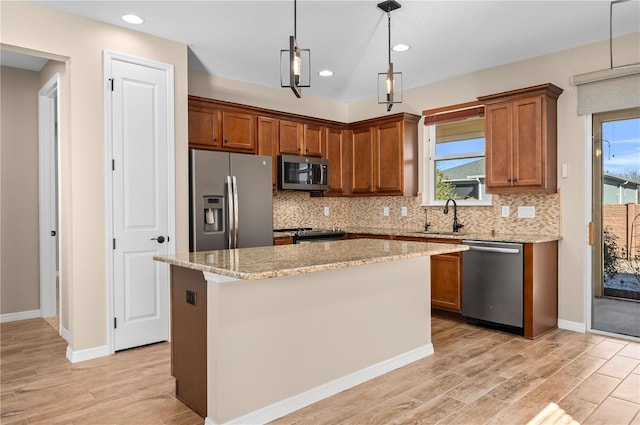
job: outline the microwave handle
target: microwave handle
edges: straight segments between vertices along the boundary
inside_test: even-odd
[[[320,179],[319,184],[324,184],[325,180],[324,181],[325,166],[322,164],[320,164]]]

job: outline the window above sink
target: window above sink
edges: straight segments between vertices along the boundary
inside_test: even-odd
[[[423,144],[425,155],[423,171],[423,180],[425,189],[423,193],[423,205],[444,205],[447,199],[452,198],[461,206],[470,205],[491,205],[491,195],[485,192],[485,146],[484,123],[484,107],[475,103],[469,108],[446,110],[425,117],[425,127]]]

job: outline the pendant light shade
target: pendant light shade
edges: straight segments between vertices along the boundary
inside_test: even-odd
[[[378,4],[377,7],[386,12],[388,19],[388,68],[386,72],[382,73],[378,73],[378,104],[387,104],[387,111],[390,111],[394,103],[402,103],[402,95],[403,91],[402,84],[402,72],[394,72],[393,65],[391,61],[391,11],[396,10],[402,6],[394,0],[388,0]]]
[[[297,98],[301,98],[301,88],[306,87],[310,87],[310,49],[299,49],[296,38],[297,34],[297,5],[296,0],[294,0],[294,35],[289,37],[289,49],[281,50],[280,65],[280,71],[281,87],[287,87],[291,89]]]

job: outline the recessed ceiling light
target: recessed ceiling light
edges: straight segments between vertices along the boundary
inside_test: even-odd
[[[392,47],[392,49],[393,51],[398,52],[402,52],[406,51],[410,49],[410,46],[409,46],[405,44],[398,44]]]
[[[334,75],[333,71],[329,70],[322,70],[318,72],[319,75],[323,77],[329,77]]]
[[[127,15],[122,16],[122,20],[128,23],[133,24],[141,24],[145,21],[142,18],[136,15],[131,14],[127,14]]]

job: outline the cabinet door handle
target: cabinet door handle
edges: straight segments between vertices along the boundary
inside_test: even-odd
[[[509,183],[513,180],[511,178],[507,178],[507,182]]]

